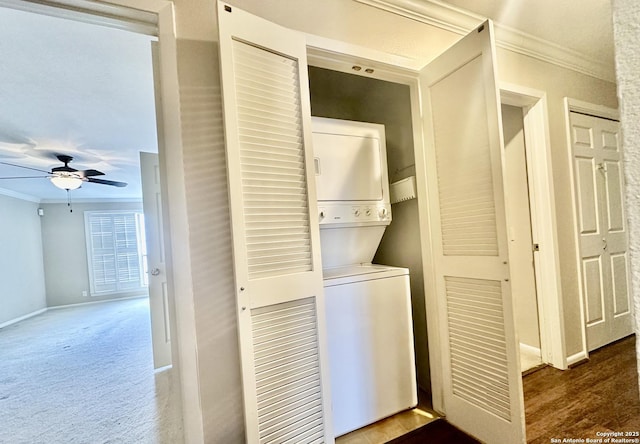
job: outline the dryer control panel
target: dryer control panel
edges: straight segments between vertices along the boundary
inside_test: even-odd
[[[321,226],[331,224],[374,224],[378,225],[382,224],[387,225],[391,222],[391,204],[377,203],[373,204],[369,203],[359,203],[339,204],[333,203],[324,205],[320,202],[318,209],[319,222]]]

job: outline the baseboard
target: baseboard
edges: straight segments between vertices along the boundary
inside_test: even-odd
[[[53,306],[48,307],[49,310],[58,309],[69,308],[96,304],[112,302],[134,299],[148,298],[148,294],[144,294],[146,295],[141,295],[125,297],[120,298],[108,299],[96,301],[92,301],[72,304]]]
[[[172,369],[173,367],[173,365],[172,364],[168,364],[168,365],[154,369],[154,374],[157,374],[166,372]]]
[[[1,324],[0,325],[0,329],[21,321],[38,315],[47,311],[49,309],[46,307],[41,309],[40,309],[17,318],[12,319]]]
[[[588,361],[588,356],[587,352],[583,351],[581,351],[573,355],[567,357],[567,366],[570,367],[577,365],[586,361]]]
[[[541,352],[540,348],[528,345],[529,344],[519,343],[519,346],[522,353],[524,351],[541,356]]]
[[[16,318],[10,320],[0,324],[0,329],[43,313],[49,310],[76,307],[80,306],[119,301],[131,299],[148,298],[148,295],[139,295],[137,296],[133,296],[113,299],[109,299],[97,301],[93,301],[81,303],[63,305],[46,307]]]

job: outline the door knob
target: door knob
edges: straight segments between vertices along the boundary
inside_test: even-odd
[[[153,268],[150,273],[150,274],[154,276],[158,276],[160,274],[160,270],[157,268]]]
[[[607,250],[607,246],[608,247],[606,238],[604,238],[602,239],[603,243],[603,247],[602,245],[603,250]]]

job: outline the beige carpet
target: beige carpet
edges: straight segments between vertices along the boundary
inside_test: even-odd
[[[152,360],[148,300],[144,298],[52,310],[0,330],[0,442],[9,444],[96,443],[182,443],[179,398],[176,394],[171,369],[154,375]]]

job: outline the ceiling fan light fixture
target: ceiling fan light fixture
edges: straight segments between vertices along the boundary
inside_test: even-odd
[[[66,190],[74,190],[78,188],[82,185],[83,180],[77,177],[60,175],[56,175],[52,177],[51,176],[50,180],[53,184],[55,186],[61,189]]]

